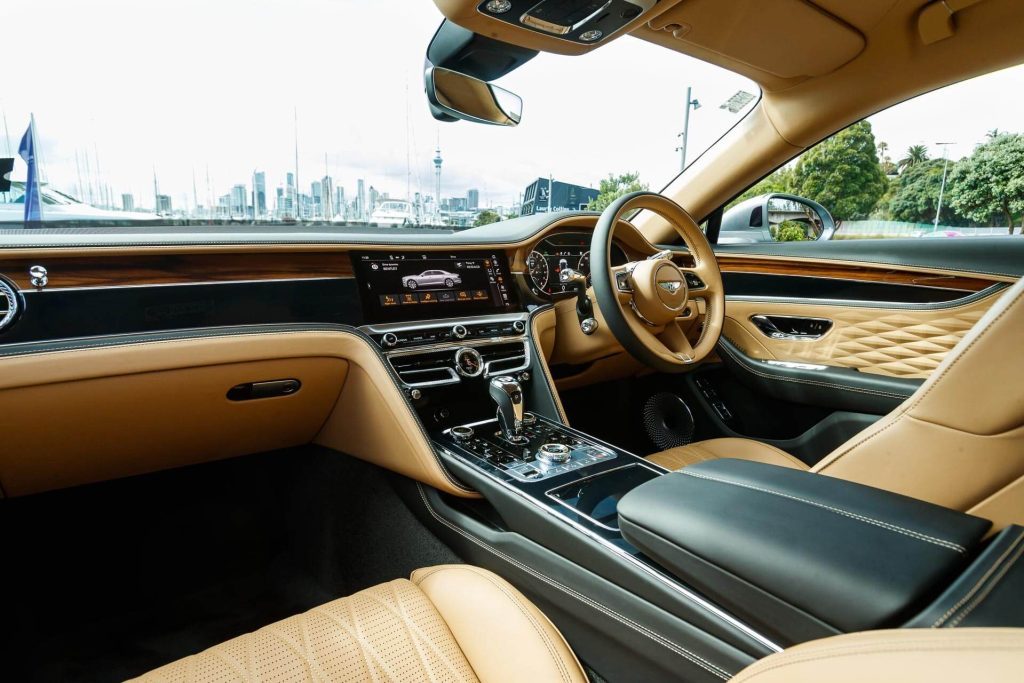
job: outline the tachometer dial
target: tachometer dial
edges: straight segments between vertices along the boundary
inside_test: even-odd
[[[591,283],[591,278],[590,251],[585,251],[580,257],[578,263],[577,270],[586,276],[588,285]]]
[[[589,276],[590,274],[590,251],[585,251],[580,257],[578,263],[577,270]]]
[[[529,255],[526,262],[528,268],[528,272],[536,288],[542,291],[546,291],[550,276],[549,267],[546,258],[537,251],[533,251]]]

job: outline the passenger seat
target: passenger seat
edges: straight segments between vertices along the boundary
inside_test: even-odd
[[[410,578],[384,583],[236,638],[153,671],[136,680],[151,683],[280,683],[296,681],[433,681],[561,683],[582,683],[588,680],[574,654],[552,623],[514,587],[491,572],[466,565],[448,565],[416,570]],[[860,683],[867,680],[889,680],[910,683],[973,680],[997,683],[1017,681],[1024,666],[1024,629],[974,629],[909,629],[848,634],[802,644],[754,663],[731,680],[737,683]]]

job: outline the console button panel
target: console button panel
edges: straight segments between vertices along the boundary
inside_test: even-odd
[[[451,434],[452,430],[445,430],[443,435],[451,439],[452,444],[490,469],[498,470],[519,481],[528,482],[540,481],[601,462],[617,457],[614,451],[568,431],[554,423],[535,416],[535,423],[523,427],[524,443],[515,445],[503,437],[495,420],[464,426],[472,428],[472,438],[465,439]],[[546,444],[560,444],[569,448],[569,458],[563,463],[547,462],[537,457],[538,450]]]

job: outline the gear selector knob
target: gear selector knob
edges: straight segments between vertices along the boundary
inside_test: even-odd
[[[522,433],[524,410],[524,397],[520,383],[510,376],[500,376],[492,379],[489,388],[490,397],[497,403],[497,417],[503,437],[512,443],[521,443],[526,440]]]

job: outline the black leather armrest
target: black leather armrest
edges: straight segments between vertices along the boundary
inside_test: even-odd
[[[826,476],[747,461],[725,459],[698,464],[647,482],[625,495],[618,505],[621,533],[631,543],[681,579],[742,618],[788,644],[826,635],[897,625],[928,603],[965,567],[991,523],[986,520],[882,490]]]

